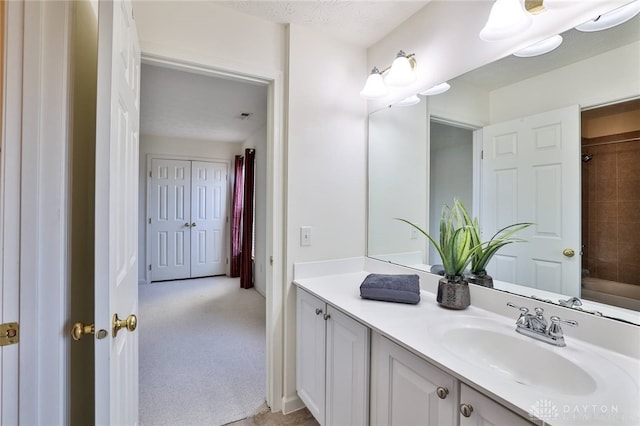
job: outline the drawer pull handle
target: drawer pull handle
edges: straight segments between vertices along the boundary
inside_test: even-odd
[[[318,315],[322,314],[323,311],[321,310],[323,309],[317,308],[315,310],[316,315]]]
[[[330,314],[324,314],[324,320],[327,320],[331,318]]]
[[[440,387],[437,388],[436,392],[439,398],[442,399],[446,399],[449,393],[448,389],[445,387],[440,386]]]
[[[465,417],[470,417],[473,411],[473,409],[472,405],[468,404],[461,404],[459,410],[461,414]]]

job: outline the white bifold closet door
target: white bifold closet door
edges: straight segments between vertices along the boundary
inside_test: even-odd
[[[224,253],[227,183],[227,165],[223,163],[164,159],[152,159],[150,193],[151,281],[180,279],[224,274],[226,265]]]

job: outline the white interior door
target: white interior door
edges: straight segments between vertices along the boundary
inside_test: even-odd
[[[223,163],[192,161],[191,210],[191,276],[195,277],[225,274],[226,266],[224,251],[226,212],[227,176],[227,165]]]
[[[138,423],[138,337],[136,331],[121,330],[116,334],[114,330],[114,315],[124,318],[137,314],[138,305],[137,288],[137,265],[138,157],[140,54],[131,1],[103,1],[99,3],[97,126],[96,145],[95,289],[95,402],[96,424],[133,425]]]
[[[485,240],[489,238],[500,228],[518,222],[532,222],[535,224],[517,236],[523,238],[528,242],[507,245],[497,253],[488,268],[488,273],[497,279],[568,295],[580,296],[580,228],[581,224],[580,191],[580,112],[578,105],[488,126],[483,129],[483,144],[481,216],[481,223]],[[572,249],[575,254],[572,258],[562,254],[565,249]]]
[[[149,191],[151,250],[151,280],[156,281],[189,278],[191,274],[191,204],[190,200],[191,188],[191,162],[182,160],[158,159],[152,159]]]

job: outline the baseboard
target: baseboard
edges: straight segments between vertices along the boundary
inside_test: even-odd
[[[282,411],[285,415],[299,410],[305,408],[305,405],[300,398],[296,395],[297,396],[283,398],[283,404]]]

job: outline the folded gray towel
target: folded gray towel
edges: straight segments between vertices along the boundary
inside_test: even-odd
[[[420,293],[419,278],[417,274],[407,275],[369,274],[360,286],[360,294],[362,298],[369,299],[402,303],[417,304],[420,300]]]

